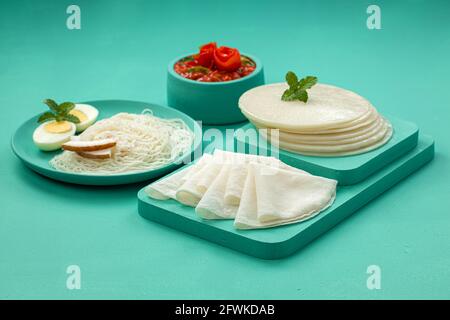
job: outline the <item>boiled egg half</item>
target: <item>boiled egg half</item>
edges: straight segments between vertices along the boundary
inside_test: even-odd
[[[83,131],[94,123],[97,119],[99,112],[96,108],[90,105],[86,104],[75,104],[75,107],[69,113],[77,117],[80,121],[76,126],[76,132],[81,132]]]
[[[76,131],[76,126],[74,123],[67,121],[58,121],[53,120],[42,123],[39,127],[37,127],[33,134],[33,140],[36,146],[40,149],[44,151],[51,151],[56,150],[61,148],[62,144],[70,140]]]

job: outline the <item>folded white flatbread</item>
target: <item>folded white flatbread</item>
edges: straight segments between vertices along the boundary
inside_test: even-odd
[[[196,207],[196,213],[201,217],[205,219],[233,219],[235,216],[239,205],[229,204],[225,203],[224,199],[227,187],[228,180],[230,176],[229,174],[232,167],[232,165],[228,164],[224,164],[218,176],[217,177],[205,193]]]
[[[325,178],[278,168],[272,168],[274,174],[263,174],[263,169],[266,173],[269,168],[264,168],[263,165],[250,163],[248,173],[238,211],[234,223],[235,227],[239,229],[245,229],[264,228],[302,221],[312,217],[330,206],[333,202],[335,198],[337,181]]]
[[[184,169],[176,172],[173,174],[163,179],[157,181],[151,184],[146,187],[145,191],[149,197],[159,200],[176,199],[176,192],[183,182],[183,179],[188,172],[194,167],[192,166]]]
[[[145,190],[148,195],[152,198],[160,200],[166,200],[171,198],[176,200],[176,193],[179,188],[188,180],[200,170],[211,160],[212,156],[209,154],[204,154],[196,163],[186,168],[169,175],[147,186]]]
[[[248,164],[250,161],[259,162],[274,166],[280,166],[281,162],[277,159],[273,157],[268,157],[229,152],[216,149],[210,162],[202,171],[210,171],[201,173],[209,183],[212,180],[208,177],[215,177],[215,180],[207,188],[196,181],[198,192],[207,189],[195,208],[198,215],[205,219],[232,219],[235,217],[246,178]],[[221,166],[221,170],[217,171],[217,166]]]
[[[232,153],[218,150],[212,155],[204,155],[196,164],[151,184],[145,190],[150,197],[160,200],[174,199],[185,205],[195,207],[196,214],[205,219],[235,219],[234,226],[239,229],[245,229],[266,228],[305,220],[327,208],[334,200],[337,181],[312,175],[302,170],[286,165],[276,158]]]

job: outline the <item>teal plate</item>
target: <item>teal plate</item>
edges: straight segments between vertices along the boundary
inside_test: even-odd
[[[262,259],[276,259],[285,257],[290,255],[343,220],[364,205],[384,192],[431,160],[434,155],[434,141],[430,136],[420,135],[418,145],[412,150],[401,156],[364,180],[357,184],[338,187],[336,199],[332,206],[316,216],[303,222],[266,229],[252,230],[236,230],[233,226],[233,220],[204,220],[195,213],[194,208],[184,206],[174,200],[168,200],[164,201],[152,199],[147,196],[143,187],[138,194],[138,212],[142,217],[233,249]]]
[[[195,138],[192,148],[173,162],[159,168],[146,171],[108,175],[81,174],[58,171],[52,168],[49,164],[50,159],[62,151],[44,152],[38,149],[34,144],[32,138],[32,134],[38,125],[37,121],[38,115],[30,119],[20,126],[14,134],[12,138],[11,145],[13,151],[23,162],[27,167],[44,176],[57,180],[70,183],[88,185],[115,185],[133,183],[147,180],[161,176],[175,169],[190,158],[195,150],[201,146],[201,138],[202,134],[200,126],[191,118],[185,114],[177,110],[167,107],[144,102],[120,100],[106,100],[102,101],[90,101],[85,103],[95,106],[99,111],[99,119],[107,118],[120,112],[136,113],[140,113],[147,108],[152,110],[154,115],[163,118],[179,118],[183,120],[195,134]]]

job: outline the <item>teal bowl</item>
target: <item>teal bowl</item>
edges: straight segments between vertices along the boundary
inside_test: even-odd
[[[235,80],[223,82],[200,82],[184,78],[174,71],[174,64],[190,54],[184,55],[170,62],[168,66],[167,87],[167,102],[169,106],[179,110],[196,120],[208,125],[219,125],[230,124],[244,121],[246,118],[241,112],[238,106],[238,101],[241,95],[248,90],[264,84],[264,77],[263,66],[260,60],[253,56],[243,53],[241,54],[253,60],[256,64],[256,69],[250,74],[242,78]]]

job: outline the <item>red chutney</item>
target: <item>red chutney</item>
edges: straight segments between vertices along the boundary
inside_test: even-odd
[[[241,55],[237,49],[223,46],[217,47],[216,43],[212,42],[202,46],[198,53],[184,58],[175,63],[173,70],[183,77],[189,79],[202,82],[221,82],[239,79],[248,75],[254,71],[256,67],[255,62],[249,58]]]

